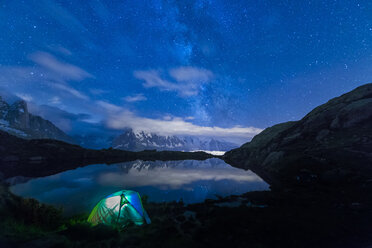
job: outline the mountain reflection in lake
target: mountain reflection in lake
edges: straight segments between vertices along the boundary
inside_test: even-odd
[[[25,183],[15,185],[11,187],[12,192],[18,195],[37,199],[41,202],[63,207],[67,215],[91,210],[100,199],[113,192],[123,189],[129,189],[137,191],[142,195],[147,195],[150,201],[177,201],[181,199],[186,203],[192,203],[201,202],[208,198],[214,198],[218,195],[223,196],[242,193],[254,190],[265,190],[269,187],[264,181],[252,172],[234,168],[218,159],[210,159],[203,161],[186,160],[182,161],[136,161],[110,165],[91,165],[42,178],[33,179]]]

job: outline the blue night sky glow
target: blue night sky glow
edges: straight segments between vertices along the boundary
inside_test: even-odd
[[[28,101],[31,111],[52,121],[68,133],[84,132],[86,125],[93,125],[119,130],[127,126],[151,130],[164,133],[187,134],[191,130],[197,135],[239,136],[250,137],[261,129],[281,122],[299,119],[319,104],[372,80],[372,1],[238,1],[201,0],[167,1],[157,0],[147,1],[133,0],[111,1],[78,1],[28,0],[24,1],[1,1],[0,6],[0,89],[4,95],[15,95]]]

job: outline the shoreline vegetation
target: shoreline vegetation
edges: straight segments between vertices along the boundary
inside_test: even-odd
[[[177,202],[151,203],[147,201],[147,197],[143,196],[143,205],[152,220],[152,224],[141,226],[129,226],[122,230],[102,225],[92,226],[86,221],[89,213],[71,217],[63,217],[63,209],[59,209],[40,203],[33,199],[26,199],[13,195],[3,183],[0,187],[0,246],[5,247],[182,247],[204,247],[208,246],[219,247],[315,247],[368,247],[370,240],[372,213],[372,200],[370,196],[372,189],[372,185],[347,190],[320,188],[309,190],[305,188],[289,191],[253,191],[238,196],[220,197],[216,200],[208,199],[201,203],[186,205],[181,201]]]

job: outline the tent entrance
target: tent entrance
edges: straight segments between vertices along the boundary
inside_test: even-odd
[[[119,223],[119,220],[122,208],[125,204],[130,204],[130,203],[126,197],[125,196],[124,192],[122,192],[121,196],[120,194],[121,200],[120,198],[120,203],[117,219],[117,223]]]
[[[96,225],[100,223],[108,225],[113,225],[126,226],[130,222],[134,223],[135,225],[150,224],[151,222],[142,204],[141,198],[137,192],[129,190],[121,190],[110,195],[101,200],[94,208],[87,220],[94,225]]]

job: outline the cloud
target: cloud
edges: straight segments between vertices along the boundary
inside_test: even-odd
[[[62,26],[66,28],[71,31],[73,31],[77,34],[78,33],[77,37],[83,36],[79,32],[85,31],[86,33],[87,29],[79,20],[79,19],[74,16],[69,10],[65,8],[60,4],[52,0],[47,0],[43,1],[40,1],[40,8],[42,8],[44,13],[48,15],[55,20]]]
[[[167,115],[163,117],[163,120],[170,121],[172,118],[172,116],[168,115]]]
[[[109,93],[109,91],[101,89],[96,88],[93,88],[89,89],[90,93],[94,95],[100,95],[104,94]]]
[[[136,94],[136,95],[124,97],[123,99],[128,102],[132,102],[145,101],[147,100],[147,97],[142,94]]]
[[[29,110],[32,114],[40,116],[50,121],[62,130],[66,132],[71,131],[72,127],[76,122],[89,120],[92,117],[89,115],[84,113],[76,114],[72,113],[62,110],[59,108],[46,105],[37,105],[31,102],[29,103],[28,104]]]
[[[179,82],[187,82],[204,83],[209,82],[213,77],[213,73],[210,71],[205,69],[193,67],[180,67],[178,68],[172,69],[168,72],[173,78]]]
[[[223,137],[235,137],[250,138],[262,131],[262,129],[251,127],[236,126],[229,128],[225,128],[214,126],[200,126],[187,121],[184,119],[177,117],[158,119],[154,119],[138,116],[134,113],[121,107],[102,101],[98,101],[97,104],[102,108],[102,112],[106,113],[106,125],[110,128],[120,130],[129,127],[136,131],[142,130],[142,131],[158,133],[162,135],[185,135],[200,136]]]
[[[93,78],[94,76],[78,66],[64,62],[49,53],[38,51],[28,56],[29,59],[35,63],[33,66],[4,66],[0,67],[0,85],[11,92],[27,92],[28,95],[33,97],[33,100],[44,103],[47,103],[41,101],[44,99],[50,99],[50,95],[61,97],[61,92],[68,93],[68,97],[72,96],[79,99],[88,100],[88,96],[69,85],[69,81],[82,81],[88,78]]]
[[[55,88],[62,90],[76,97],[84,100],[88,100],[89,98],[89,97],[77,90],[67,85],[58,83],[51,83],[50,85]]]
[[[173,79],[169,80],[165,79],[161,76],[159,71],[155,70],[144,70],[134,71],[134,77],[144,81],[143,86],[146,88],[151,88],[155,87],[160,89],[162,91],[176,91],[181,97],[185,97],[194,96],[198,94],[200,90],[201,85],[210,82],[214,76],[212,72],[208,70],[194,67],[180,67],[169,70],[169,76]]]
[[[89,73],[77,66],[67,63],[60,61],[54,57],[54,56],[48,53],[39,51],[39,52],[34,53],[29,56],[30,60],[52,72],[58,74],[58,76],[65,78],[67,80],[81,81],[87,78],[92,78],[93,76]]]
[[[27,102],[29,102],[33,100],[33,97],[31,95],[23,93],[16,93],[15,95],[20,98]]]
[[[58,105],[62,103],[60,97],[56,96],[53,97],[48,100],[48,103],[54,105]]]
[[[102,107],[105,111],[107,111],[108,114],[114,114],[118,112],[121,112],[122,110],[122,108],[113,104],[103,101],[98,101],[96,102],[98,106]]]
[[[56,45],[52,44],[52,45],[47,46],[49,50],[53,51],[54,52],[58,53],[65,56],[71,56],[72,54],[72,53],[68,48],[64,47],[63,46],[58,44]]]
[[[134,76],[138,79],[144,80],[143,86],[147,88],[156,87],[160,88],[162,90],[167,90],[171,91],[173,90],[178,91],[176,90],[181,90],[180,86],[166,80],[163,80],[160,76],[158,71],[154,70],[150,70],[148,71],[136,71],[134,72]]]

